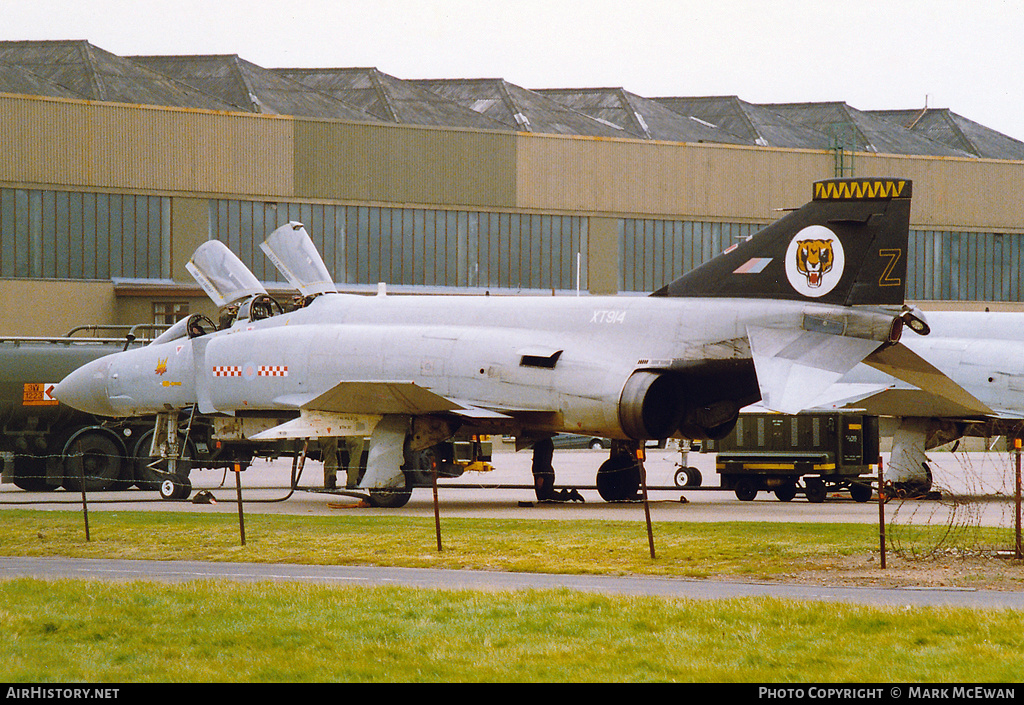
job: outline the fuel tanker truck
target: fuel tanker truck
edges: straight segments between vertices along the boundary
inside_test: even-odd
[[[3,460],[3,480],[29,491],[68,489],[96,491],[126,489],[134,485],[144,489],[157,489],[166,475],[150,455],[154,419],[110,420],[80,412],[58,402],[51,393],[58,382],[78,367],[97,358],[150,342],[141,334],[155,332],[155,326],[105,327],[104,332],[123,331],[122,337],[94,337],[102,329],[95,327],[76,328],[63,337],[0,337],[0,456]],[[189,441],[182,456],[195,457],[197,443]],[[187,477],[187,464],[177,471]],[[93,337],[82,337],[82,332],[91,333]]]

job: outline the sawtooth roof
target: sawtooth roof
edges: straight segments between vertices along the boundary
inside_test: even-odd
[[[247,112],[364,121],[377,121],[372,115],[291,79],[242,59],[236,55],[135,56],[132,60],[193,87],[229,102]]]
[[[536,133],[634,138],[634,134],[606,121],[600,120],[566,107],[546,96],[500,79],[438,79],[413,81],[415,84],[497,121],[516,131]]]
[[[871,114],[896,123],[914,132],[921,134],[955,149],[961,150],[983,158],[1014,160],[1024,160],[1024,143],[957,114],[948,109],[923,108],[925,109],[886,110],[867,111]]]
[[[731,133],[712,123],[676,112],[651,99],[645,98],[620,88],[565,89],[537,89],[537,93],[551,98],[567,107],[595,118],[615,125],[637,137],[645,139],[684,142],[710,142],[751,145],[753,141]]]
[[[715,125],[724,130],[759,146],[787,148],[830,149],[831,145],[828,135],[789,119],[780,114],[765,107],[750,103],[735,96],[707,96],[703,97],[659,97],[652,100],[682,115],[691,116]]]
[[[765,104],[764,107],[779,113],[783,116],[824,133],[838,144],[849,150],[893,154],[966,157],[974,157],[970,153],[951,147],[902,127],[892,122],[856,109],[842,102]]]
[[[238,110],[235,106],[149,69],[137,63],[98,48],[83,40],[63,41],[0,41],[0,62],[16,65],[66,89],[84,99],[125,103],[222,110]]]
[[[753,104],[734,96],[645,98],[621,88],[555,89],[531,91],[502,79],[402,80],[373,68],[299,69],[265,69],[235,55],[118,57],[83,40],[0,41],[0,92],[161,106],[279,114],[358,121],[689,142],[716,142],[790,148],[829,149],[839,145],[848,150],[898,154],[1024,160],[1024,143],[944,109],[860,111],[842,102]]]
[[[0,92],[6,93],[78,99],[85,99],[87,97],[51,81],[29,70],[17,65],[5,63],[0,63]]]
[[[395,123],[497,130],[508,130],[507,126],[415,84],[389,75],[375,68],[278,68],[274,72],[360,109],[383,121]]]

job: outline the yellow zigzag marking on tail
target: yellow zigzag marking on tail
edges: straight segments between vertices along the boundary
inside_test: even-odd
[[[905,187],[906,181],[878,180],[871,181],[835,182],[816,183],[814,198],[822,200],[854,200],[899,197]]]

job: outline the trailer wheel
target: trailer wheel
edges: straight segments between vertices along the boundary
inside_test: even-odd
[[[742,501],[752,501],[756,496],[758,492],[758,486],[751,478],[741,478],[736,482],[734,490],[737,498]]]
[[[852,483],[850,486],[850,493],[853,500],[859,503],[870,501],[873,491],[870,485],[859,483]]]
[[[78,491],[82,489],[82,478],[85,477],[85,487],[87,491],[104,491],[114,489],[124,489],[127,485],[124,478],[126,463],[126,450],[118,437],[107,429],[100,427],[87,427],[72,433],[64,446],[62,454],[64,473],[63,486],[69,491]]]
[[[792,500],[796,496],[797,490],[795,483],[787,483],[782,485],[781,485],[774,490],[775,495],[779,501],[788,502]]]
[[[807,478],[805,481],[805,495],[808,502],[815,503],[820,503],[824,501],[827,493],[825,483],[819,478]]]

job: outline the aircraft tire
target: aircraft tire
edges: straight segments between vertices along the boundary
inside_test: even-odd
[[[640,472],[635,460],[627,456],[615,456],[604,462],[599,468],[596,479],[596,485],[600,496],[607,502],[625,501],[635,499],[638,495],[640,484]]]
[[[692,467],[682,467],[677,470],[674,476],[674,484],[678,487],[700,487],[702,484],[702,476],[698,468]]]
[[[186,477],[165,474],[163,481],[159,484],[159,490],[160,494],[163,499],[170,499],[179,500],[188,498],[192,488],[190,480]]]
[[[166,462],[155,456],[149,456],[154,430],[149,430],[140,436],[134,447],[132,455],[133,475],[134,484],[144,490],[159,490],[161,485],[168,473],[163,470],[166,466]],[[191,470],[191,460],[195,455],[195,449],[190,440],[182,449],[181,453],[182,457],[177,464],[178,470],[177,474],[182,477],[188,477]],[[156,469],[149,466],[156,461],[161,461]],[[184,435],[179,433],[179,442],[184,442]]]
[[[863,503],[870,500],[873,492],[871,487],[869,484],[857,483],[852,483],[850,486],[850,493],[853,500],[859,503]]]
[[[396,488],[392,489],[369,489],[370,503],[372,507],[395,509],[405,506],[411,498],[412,489],[407,487],[403,489]]]

